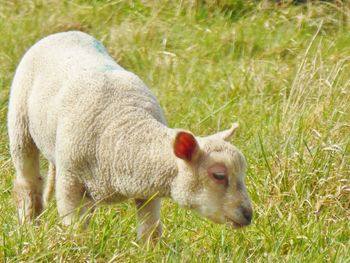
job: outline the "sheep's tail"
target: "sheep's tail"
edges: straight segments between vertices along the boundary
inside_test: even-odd
[[[56,171],[55,166],[54,164],[50,162],[49,165],[48,174],[46,184],[44,191],[43,198],[44,203],[44,207],[47,207],[49,203],[52,198],[53,194],[55,190],[55,182],[56,178],[55,177]]]

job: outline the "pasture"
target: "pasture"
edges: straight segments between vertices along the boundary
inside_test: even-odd
[[[1,0],[0,8],[0,261],[11,262],[231,262],[350,262],[350,4],[346,1],[326,1],[294,4],[289,1],[282,2],[245,0],[205,1],[121,1]],[[85,232],[62,226],[53,200],[34,226],[20,226],[17,222],[15,205],[11,196],[14,171],[9,154],[6,123],[9,89],[16,66],[26,50],[40,39],[52,33],[68,30],[81,30],[89,33],[101,41],[119,64],[140,76],[158,98],[170,127],[189,129],[197,135],[207,135],[230,126],[233,121],[239,122],[240,128],[232,141],[245,155],[248,163],[246,186],[252,200],[254,213],[252,225],[240,230],[229,229],[202,218],[195,213],[181,208],[169,200],[164,200],[161,212],[164,226],[164,237],[155,247],[145,247],[136,242],[136,211],[131,201],[96,209]],[[47,164],[43,158],[42,171],[46,174]]]

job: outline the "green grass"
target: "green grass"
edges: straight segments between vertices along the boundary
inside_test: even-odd
[[[191,1],[132,1],[117,1],[3,0],[0,4],[0,140],[0,260],[10,262],[22,261],[133,262],[350,262],[350,15],[350,5],[345,1],[327,1],[296,5],[282,1],[278,5],[271,1]],[[15,207],[11,195],[14,170],[9,157],[6,124],[7,104],[10,84],[16,67],[24,52],[39,39],[49,34],[70,29],[79,29],[90,33],[102,41],[115,59],[124,67],[136,73],[145,81],[158,97],[170,126],[189,129],[199,135],[207,135],[228,126],[234,121],[240,122],[240,130],[233,142],[246,156],[248,163],[246,182],[254,207],[254,217],[252,226],[239,231],[234,231],[207,221],[167,200],[163,203],[162,216],[165,227],[164,239],[154,248],[141,247],[135,242],[136,212],[131,202],[98,208],[85,232],[62,227],[53,202],[41,217],[37,226],[21,226],[17,223]]]

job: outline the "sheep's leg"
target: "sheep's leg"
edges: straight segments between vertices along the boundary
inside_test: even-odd
[[[11,154],[16,172],[16,178],[14,184],[13,194],[17,204],[19,222],[23,223],[26,222],[30,222],[42,212],[42,195],[43,181],[40,175],[39,160],[39,151],[29,134],[28,127],[19,116],[11,116],[9,122],[9,131]]]
[[[56,178],[56,196],[57,208],[59,213],[62,218],[62,223],[65,225],[71,225],[74,221],[74,219],[81,219],[89,210],[89,208],[92,202],[85,195],[85,191],[83,186],[79,180],[68,172],[60,171],[58,166]],[[83,227],[86,225],[87,221],[84,221]]]
[[[19,151],[12,149],[12,157],[16,171],[16,178],[14,184],[14,188],[13,192],[17,204],[18,214],[19,221],[23,224],[25,222],[30,222],[40,214],[42,210],[42,195],[43,181],[40,175],[39,166],[39,152],[33,143],[30,148],[24,149],[19,150]],[[30,145],[26,145],[27,148]]]
[[[162,224],[160,218],[160,207],[161,201],[160,197],[155,199],[149,200],[135,199],[138,215],[139,224],[137,232],[137,236],[139,240],[146,241],[146,242],[158,240],[162,233]]]

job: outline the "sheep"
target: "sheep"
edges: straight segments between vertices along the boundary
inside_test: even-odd
[[[133,198],[138,209],[138,221],[137,238],[143,240],[155,240],[162,235],[162,224],[160,218],[160,206],[162,197],[170,197],[181,206],[195,211],[214,222],[237,228],[250,225],[252,217],[252,206],[244,184],[246,162],[242,153],[229,142],[238,126],[235,122],[231,128],[206,137],[199,137],[186,130],[169,128],[156,98],[139,77],[124,69],[115,62],[101,43],[86,33],[75,31],[52,34],[39,41],[26,52],[16,70],[10,92],[8,119],[8,127],[10,150],[16,173],[13,189],[20,223],[31,222],[43,211],[43,202],[47,204],[55,189],[57,208],[64,225],[71,225],[76,214],[81,218],[95,205],[101,203],[114,203]],[[49,174],[45,190],[39,167],[39,152],[49,161]]]

